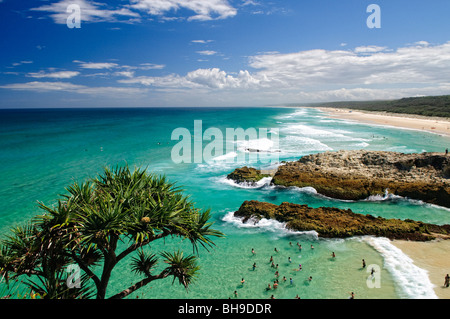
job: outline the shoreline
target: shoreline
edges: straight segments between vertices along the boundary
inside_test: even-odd
[[[313,107],[325,113],[330,117],[339,119],[352,120],[363,123],[372,124],[391,126],[399,128],[409,129],[427,132],[450,137],[450,120],[443,118],[427,117],[418,115],[368,111],[338,108]]]
[[[425,270],[428,272],[428,276],[431,282],[434,286],[434,291],[439,299],[450,299],[450,288],[444,288],[444,279],[446,274],[450,273],[450,254],[448,253],[450,250],[450,240],[436,240],[429,242],[417,242],[402,240],[394,240],[390,242],[406,255],[411,258],[416,266]]]

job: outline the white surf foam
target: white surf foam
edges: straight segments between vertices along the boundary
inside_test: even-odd
[[[314,231],[295,231],[287,229],[285,223],[282,223],[275,220],[262,218],[261,220],[249,219],[245,224],[242,218],[234,216],[234,212],[228,212],[221,220],[228,223],[238,228],[247,229],[252,229],[254,230],[273,233],[278,236],[290,236],[294,235],[312,237],[310,238],[318,240],[318,234]]]
[[[230,159],[233,158],[237,157],[239,155],[235,152],[231,152],[215,157],[211,160],[216,161],[225,161]]]
[[[386,238],[364,237],[364,240],[377,251],[380,253],[384,260],[384,266],[392,276],[397,285],[401,297],[411,299],[436,299],[438,298],[433,289],[434,285],[430,281],[427,271],[416,266],[413,260],[392,244],[390,240]]]
[[[228,185],[234,187],[248,189],[254,189],[261,188],[267,186],[269,186],[272,179],[271,177],[265,177],[260,180],[259,181],[254,183],[244,182],[239,183],[233,180],[229,179],[225,176],[220,177],[216,180],[220,183]]]
[[[271,151],[275,151],[273,148],[275,144],[271,139],[265,138],[259,138],[261,139],[256,139],[240,141],[237,141],[238,150],[244,151],[253,150],[265,151],[266,152]]]

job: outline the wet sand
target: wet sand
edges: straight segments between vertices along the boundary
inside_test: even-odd
[[[353,120],[366,123],[370,123],[380,125],[385,125],[403,128],[425,131],[443,135],[450,136],[450,120],[443,118],[434,118],[415,115],[380,112],[373,112],[347,109],[325,108],[317,108],[326,113],[331,117],[334,118]]]
[[[401,250],[413,260],[415,265],[427,271],[431,282],[435,285],[434,290],[439,299],[450,299],[450,288],[443,288],[445,275],[450,273],[450,240],[444,240],[428,242],[416,242],[399,240],[395,240],[391,243]]]

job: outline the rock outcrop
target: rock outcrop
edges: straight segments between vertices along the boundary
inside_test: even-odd
[[[278,168],[272,179],[272,184],[283,186],[312,187],[319,193],[332,198],[348,200],[361,200],[373,195],[384,195],[387,190],[393,194],[442,206],[450,207],[450,156],[439,153],[406,154],[395,152],[358,150],[356,151],[348,151],[328,152],[304,156],[300,160],[286,163]],[[246,175],[240,174],[241,181],[246,179]],[[251,175],[252,180],[259,175]]]
[[[284,223],[288,229],[299,231],[316,231],[320,237],[331,238],[344,238],[356,236],[370,235],[374,236],[385,237],[392,239],[401,239],[419,241],[425,241],[439,238],[450,239],[450,225],[444,225],[442,226],[424,223],[419,221],[407,220],[377,218],[370,215],[357,214],[349,210],[345,210],[329,207],[312,208],[305,205],[294,204],[285,202],[280,205],[256,201],[245,201],[234,215],[243,218],[243,222],[257,221],[263,218],[270,219],[274,219]]]
[[[260,170],[250,167],[245,167],[235,169],[233,172],[227,175],[227,178],[233,180],[238,183],[255,183],[265,177],[269,177],[271,175],[269,174],[263,174]]]

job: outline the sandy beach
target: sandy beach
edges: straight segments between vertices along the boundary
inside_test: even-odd
[[[417,242],[396,240],[391,243],[401,250],[413,260],[415,265],[427,271],[429,276],[430,281],[435,285],[434,290],[439,299],[450,299],[450,288],[445,288],[443,287],[446,274],[450,273],[450,240],[444,240],[428,242]]]
[[[420,130],[448,136],[450,137],[450,120],[443,118],[432,118],[414,115],[380,112],[373,112],[347,109],[325,108],[317,108],[324,112],[326,112],[330,117],[357,121],[366,123],[370,123],[380,125],[385,125],[409,129]]]

